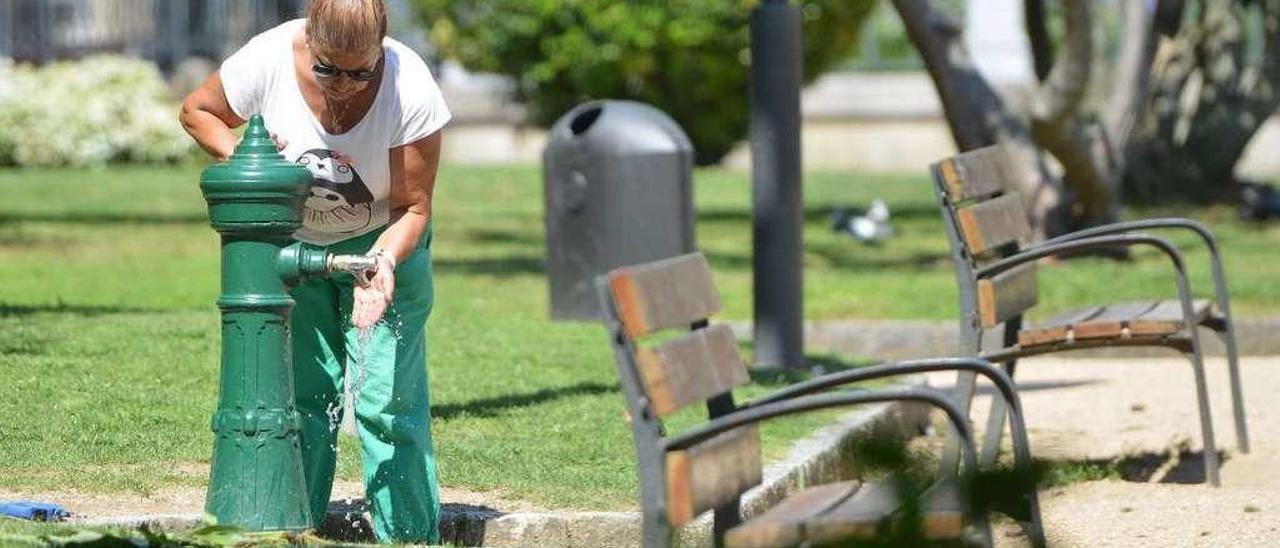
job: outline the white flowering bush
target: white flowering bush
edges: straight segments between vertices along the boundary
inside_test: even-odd
[[[169,95],[161,74],[151,62],[126,57],[101,55],[74,61],[58,62],[39,68],[0,61],[0,164],[27,166],[85,166],[117,161],[152,162],[174,161],[188,156],[194,146],[177,121],[178,106]]]

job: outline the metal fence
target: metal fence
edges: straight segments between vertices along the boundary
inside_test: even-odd
[[[21,62],[43,63],[58,59],[75,58],[94,53],[119,53],[153,60],[166,74],[188,56],[202,56],[216,61],[229,54],[255,34],[301,14],[307,0],[0,0],[0,57],[9,57]]]

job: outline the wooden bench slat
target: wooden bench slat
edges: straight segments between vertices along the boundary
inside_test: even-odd
[[[886,480],[865,484],[858,493],[842,502],[839,506],[821,516],[816,516],[807,523],[807,540],[815,545],[834,540],[854,538],[874,538],[878,534],[901,505],[896,488]]]
[[[1032,233],[1020,196],[1014,192],[959,209],[956,214],[963,240],[972,254],[978,255],[1006,244],[1029,239]]]
[[[1086,323],[1120,322],[1139,317],[1157,306],[1159,302],[1151,301],[1143,301],[1139,302],[1124,302],[1111,304],[1106,306],[1098,313],[1088,319]]]
[[[902,505],[896,488],[889,480],[864,485],[859,492],[828,512],[811,520],[806,527],[809,544],[825,545],[849,538],[873,538],[885,528],[893,516],[902,510]],[[953,540],[961,538],[964,533],[964,507],[957,486],[950,481],[934,487],[922,496],[919,502],[923,533],[926,538],[932,540]]]
[[[858,485],[854,482],[823,485],[810,488],[787,499],[769,511],[729,531],[725,538],[725,545],[730,548],[759,548],[780,546],[839,545],[852,539],[872,539],[880,535],[903,506],[892,479]],[[964,503],[955,482],[945,482],[933,487],[920,498],[923,534],[929,540],[957,540],[964,536]]]
[[[1086,308],[1070,310],[1057,314],[1044,322],[1040,327],[1046,327],[1067,326],[1086,321],[1104,311],[1106,307],[1096,306]]]
[[[729,431],[687,449],[667,452],[666,459],[667,500],[668,521],[674,526],[682,525],[708,509],[725,504],[762,481],[762,468],[759,433],[756,425],[752,424]]]
[[[978,303],[982,327],[992,327],[1029,309],[1038,303],[1037,269],[1035,263],[1026,263],[988,279],[978,280]]]
[[[1073,328],[1077,339],[1085,339],[1115,337],[1121,337],[1128,320],[1139,316],[1156,306],[1156,302],[1131,302],[1129,303],[1119,303],[1106,306],[1104,310],[1087,321],[1076,324]]]
[[[1183,312],[1180,300],[1165,300],[1159,302],[1151,309],[1135,320],[1148,321],[1169,321],[1174,320],[1183,321]],[[1195,321],[1202,321],[1212,311],[1212,301],[1205,299],[1192,299],[1192,307]]]
[[[750,382],[750,378],[740,354],[731,328],[725,324],[716,324],[704,329],[696,330],[682,337],[651,347],[637,349],[636,362],[648,397],[657,415],[666,416],[689,405],[696,404]]]
[[[923,531],[926,538],[932,540],[960,539],[964,537],[965,529],[965,503],[957,484],[949,482],[937,486],[928,493],[923,503]]]
[[[720,311],[721,303],[711,275],[709,264],[701,253],[693,253],[667,259],[613,270],[609,275],[609,283],[624,329],[630,337],[635,338],[665,329],[688,326],[696,321],[704,319]]]
[[[1039,327],[1022,331],[1019,335],[1019,343],[1023,346],[1031,346],[1061,342],[1071,337],[1077,339],[1090,339],[1116,337],[1159,336],[1173,335],[1183,331],[1184,325],[1180,300],[1156,301],[1128,302],[1067,312],[1052,318]],[[1211,313],[1212,301],[1199,299],[1192,302],[1195,323],[1203,322]]]
[[[800,545],[805,539],[805,525],[810,518],[828,511],[857,492],[861,484],[857,480],[820,485],[805,489],[785,499],[766,512],[731,530],[725,535],[725,546],[731,548],[767,548]]]
[[[1154,303],[1119,303],[1119,304],[1073,310],[1061,313],[1046,321],[1038,327],[1024,330],[1019,333],[1019,344],[1023,347],[1057,343],[1072,339],[1094,338],[1120,336],[1124,326],[1121,320],[1127,315],[1137,315],[1149,309]]]
[[[1167,300],[1157,303],[1154,307],[1130,322],[1129,327],[1132,335],[1152,335],[1176,333],[1184,328],[1184,318],[1180,300]],[[1198,324],[1204,321],[1209,315],[1212,309],[1212,302],[1206,299],[1197,299],[1192,301],[1193,321]]]
[[[1038,326],[1020,331],[1018,338],[1020,346],[1033,346],[1058,342],[1066,339],[1070,327],[1079,321],[1083,321],[1101,312],[1104,308],[1095,306],[1087,308],[1072,310],[1056,315]]]
[[[1004,181],[1010,179],[1005,168],[1008,164],[1007,151],[998,144],[958,154],[938,163],[936,168],[949,199],[954,203],[968,199],[985,197],[1004,191]]]

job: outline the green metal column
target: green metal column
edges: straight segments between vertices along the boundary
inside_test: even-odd
[[[299,414],[295,409],[288,325],[293,303],[287,285],[303,275],[324,273],[326,265],[326,251],[291,245],[291,234],[301,226],[301,207],[312,179],[308,170],[285,160],[277,151],[260,116],[253,116],[244,137],[230,160],[207,168],[200,177],[213,228],[221,234],[222,286],[218,305],[222,312],[222,365],[219,402],[211,423],[215,436],[211,475],[205,510],[219,522],[255,531],[305,530],[315,525],[308,505],[301,458]]]

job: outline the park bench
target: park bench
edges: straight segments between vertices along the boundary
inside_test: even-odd
[[[1012,378],[1018,358],[1070,350],[1114,346],[1161,346],[1181,351],[1191,364],[1196,389],[1206,476],[1211,485],[1219,486],[1218,461],[1197,326],[1208,328],[1220,334],[1226,347],[1238,446],[1242,452],[1249,452],[1234,332],[1218,245],[1212,233],[1200,223],[1182,218],[1155,219],[1112,224],[1074,232],[1027,247],[1032,234],[1022,198],[1005,184],[1019,173],[1008,150],[998,145],[962,153],[934,164],[932,171],[956,270],[960,296],[962,353],[1001,363]],[[1171,260],[1177,279],[1177,298],[1172,300],[1112,303],[1063,312],[1033,326],[1027,326],[1023,315],[1038,303],[1037,262],[1043,258],[1130,246],[1154,246]],[[1180,251],[1166,239],[1142,231],[1170,228],[1192,231],[1208,246],[1215,288],[1215,301],[1193,298]],[[999,449],[1004,405],[994,400],[980,460],[984,463],[993,462]],[[974,391],[974,375],[961,372],[957,383],[958,401],[966,404]],[[982,349],[984,331],[1004,326],[1000,348]]]
[[[985,510],[965,496],[977,464],[968,423],[950,394],[924,387],[844,390],[820,393],[858,381],[934,371],[969,371],[988,377],[1009,400],[1011,436],[1014,442],[1016,472],[1029,488],[1019,491],[1008,513],[1016,518],[1035,546],[1045,545],[1035,490],[1031,485],[1030,456],[1016,392],[1004,372],[977,358],[949,358],[885,364],[832,373],[803,381],[745,403],[735,403],[731,390],[751,381],[729,326],[707,321],[721,309],[707,261],[700,252],[613,270],[598,281],[634,439],[642,503],[642,537],[644,547],[670,546],[675,529],[706,511],[713,511],[712,528],[716,544],[733,547],[845,545],[856,539],[873,540],[885,532],[896,512],[905,507],[889,478],[878,482],[845,481],[806,488],[750,520],[742,521],[741,495],[763,481],[758,423],[771,418],[820,409],[906,399],[934,406],[945,412],[964,451],[964,468],[943,469],[939,479],[912,506],[920,511],[920,532],[932,542],[991,542]],[[675,435],[667,434],[663,420],[683,408],[706,406],[708,421]]]

